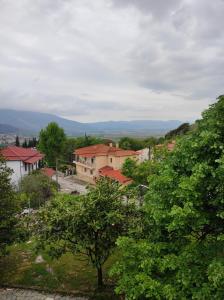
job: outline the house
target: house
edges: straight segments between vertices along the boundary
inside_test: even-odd
[[[44,155],[35,149],[31,148],[25,148],[14,146],[9,146],[0,150],[0,155],[1,155],[5,158],[6,162],[6,164],[9,168],[13,170],[13,174],[11,176],[11,180],[13,184],[18,185],[19,182],[23,176],[28,174],[34,170],[39,169]]]
[[[42,174],[45,174],[43,175],[47,176],[53,180],[56,180],[56,171],[52,168],[44,167],[46,168],[41,168],[41,170],[40,170]]]
[[[174,139],[173,141],[166,144],[164,143],[165,144],[160,144],[156,145],[150,155],[150,159],[154,159],[154,152],[158,150],[167,149],[169,151],[173,151],[175,147],[176,143],[176,142]]]
[[[133,182],[133,180],[123,175],[120,170],[116,170],[109,166],[106,166],[99,169],[99,176],[108,177],[114,180],[119,182],[119,183],[123,185],[127,185]]]
[[[81,180],[94,184],[96,180],[99,176],[106,176],[114,179],[123,184],[130,182],[130,179],[121,174],[120,170],[123,164],[127,158],[137,159],[138,155],[136,151],[128,150],[124,150],[118,147],[113,147],[112,143],[109,146],[101,144],[80,148],[75,150],[74,155],[74,161],[76,168],[77,177]]]
[[[136,151],[138,154],[138,162],[141,163],[145,161],[150,159],[150,152],[149,148],[146,148]]]

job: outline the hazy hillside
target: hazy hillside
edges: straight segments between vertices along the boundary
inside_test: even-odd
[[[17,134],[19,133],[19,129],[13,126],[6,124],[0,124],[0,134]]]
[[[63,127],[67,134],[76,136],[86,134],[92,134],[125,135],[151,135],[164,134],[168,131],[173,129],[179,126],[183,122],[176,120],[167,121],[153,120],[122,121],[95,122],[97,123],[82,123],[70,120],[51,114],[27,111],[21,111],[5,109],[0,109],[0,123],[6,124],[18,128],[21,132],[28,133],[38,133],[40,129],[44,127],[49,123],[53,121],[58,123],[62,127]]]

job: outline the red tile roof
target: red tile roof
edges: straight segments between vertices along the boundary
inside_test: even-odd
[[[45,167],[47,168],[42,168],[41,171],[43,174],[49,177],[52,177],[56,172],[54,169],[50,168],[49,168]]]
[[[164,144],[159,144],[155,146],[157,149],[165,147],[170,151],[172,151],[174,149],[176,142],[174,141],[170,142],[172,143]]]
[[[104,156],[111,155],[119,157],[122,156],[130,156],[137,155],[139,154],[135,151],[129,150],[124,150],[120,148],[108,146],[103,144],[99,144],[95,145],[81,148],[75,150],[74,154],[81,156],[88,157],[100,156]]]
[[[0,149],[0,153],[6,160],[11,161],[22,161],[26,163],[32,164],[42,159],[43,159],[44,155],[38,151],[32,148],[25,148],[14,146],[9,146],[5,148],[1,150]]]
[[[109,166],[106,166],[99,169],[99,173],[101,177],[102,176],[108,177],[117,181],[122,184],[130,184],[132,181],[132,179],[127,177],[122,174],[120,170],[116,170]]]

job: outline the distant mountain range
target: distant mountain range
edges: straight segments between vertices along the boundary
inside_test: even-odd
[[[84,135],[85,133],[90,135],[117,136],[131,135],[136,136],[163,135],[168,131],[174,129],[179,126],[182,122],[178,120],[160,121],[162,120],[146,120],[124,121],[113,121],[89,123],[82,123],[67,119],[51,114],[37,112],[6,109],[0,109],[0,133],[13,133],[22,135],[23,134],[36,134],[50,122],[57,122],[60,127],[64,128],[67,135],[76,136]]]
[[[0,124],[0,134],[15,134],[19,133],[20,130],[17,128],[13,126],[6,124]]]

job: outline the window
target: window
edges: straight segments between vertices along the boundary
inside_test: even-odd
[[[112,163],[112,158],[110,158],[110,162]]]
[[[93,175],[93,170],[90,170],[90,174]]]
[[[25,171],[27,171],[27,163],[24,163]]]
[[[91,162],[93,165],[94,161],[94,158],[91,158]]]
[[[84,168],[84,172],[87,172],[87,168]]]

